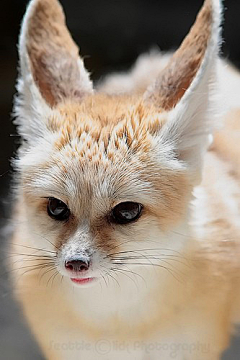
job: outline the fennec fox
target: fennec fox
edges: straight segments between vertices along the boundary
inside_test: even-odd
[[[220,40],[221,6],[219,0],[206,0],[194,25],[180,47],[173,56],[154,54],[140,58],[135,68],[127,75],[109,77],[95,92],[78,53],[78,49],[67,30],[62,9],[57,0],[31,0],[22,24],[19,47],[20,61],[20,74],[15,108],[16,122],[22,141],[15,164],[17,171],[16,205],[14,215],[15,227],[11,250],[13,255],[11,264],[15,291],[31,328],[46,358],[53,360],[141,360],[196,359],[217,360],[228,345],[233,327],[240,319],[240,165],[240,75],[218,59]]]

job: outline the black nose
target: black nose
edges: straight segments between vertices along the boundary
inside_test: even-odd
[[[70,260],[65,262],[65,268],[70,271],[77,272],[81,272],[85,271],[89,269],[89,261],[81,259],[73,259],[75,260]]]

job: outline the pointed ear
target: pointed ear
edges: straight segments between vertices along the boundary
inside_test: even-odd
[[[17,117],[16,122],[19,126],[19,131],[23,136],[30,135],[34,136],[36,132],[41,132],[46,124],[42,123],[47,114],[60,103],[66,100],[75,100],[80,101],[87,94],[92,93],[92,84],[78,54],[78,48],[72,39],[65,24],[65,18],[61,6],[57,0],[32,0],[29,4],[23,20],[20,36],[19,46],[20,68],[20,75],[18,83],[18,97],[16,101],[15,111]]]
[[[221,11],[220,0],[205,0],[204,4],[192,28],[180,47],[173,56],[166,68],[160,74],[156,81],[147,91],[144,95],[144,101],[151,102],[161,111],[166,111],[168,114],[168,120],[162,128],[159,139],[163,145],[165,143],[171,144],[177,157],[187,163],[196,176],[199,175],[200,166],[202,161],[202,156],[209,144],[210,135],[214,127],[213,118],[210,111],[214,109],[212,102],[213,98],[213,92],[220,40],[220,33]]]

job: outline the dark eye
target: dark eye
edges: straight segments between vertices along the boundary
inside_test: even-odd
[[[126,224],[136,220],[140,217],[142,210],[143,206],[141,204],[132,202],[122,202],[117,205],[112,209],[111,216],[113,222],[120,224]]]
[[[65,203],[55,198],[49,198],[47,208],[48,215],[52,218],[56,220],[62,221],[68,219],[70,215],[70,211]]]

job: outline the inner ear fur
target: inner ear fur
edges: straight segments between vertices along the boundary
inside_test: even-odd
[[[34,80],[44,100],[52,107],[65,99],[69,99],[74,98],[81,99],[86,93],[91,91],[91,84],[88,78],[88,75],[83,66],[82,61],[79,57],[79,50],[68,31],[65,21],[65,17],[62,8],[57,0],[32,0],[29,6],[23,26],[20,44],[23,48],[20,52],[26,50],[29,60],[30,70]]]
[[[167,111],[175,107],[191,84],[202,63],[211,36],[213,17],[212,0],[205,0],[204,4],[197,17],[195,23],[179,48],[175,53],[166,67],[159,75],[155,83],[149,88],[145,94],[145,99],[151,101],[159,108]]]

